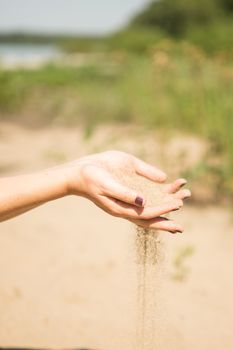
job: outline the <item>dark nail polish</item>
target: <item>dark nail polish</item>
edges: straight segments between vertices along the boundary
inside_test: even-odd
[[[135,204],[139,206],[143,206],[143,198],[139,196],[137,196],[135,200]]]

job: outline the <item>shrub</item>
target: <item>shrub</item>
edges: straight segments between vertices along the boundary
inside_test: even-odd
[[[162,1],[153,1],[143,12],[136,16],[132,23],[138,25],[149,27],[158,27],[162,29],[167,31],[169,34],[177,36],[178,35],[182,35],[190,25],[202,25],[210,22],[220,15],[220,10],[216,0],[173,0],[164,0]]]

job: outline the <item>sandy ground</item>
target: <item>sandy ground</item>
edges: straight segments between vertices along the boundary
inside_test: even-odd
[[[0,261],[0,346],[63,348],[78,348],[82,347],[100,350],[135,350],[135,331],[137,320],[136,278],[137,266],[135,262],[134,242],[135,234],[133,227],[127,222],[107,215],[85,199],[70,197],[46,205],[22,216],[1,224],[0,243],[1,248]],[[187,207],[181,212],[175,214],[187,230],[181,235],[162,234],[164,261],[162,265],[162,277],[158,279],[158,309],[156,317],[159,345],[155,350],[231,350],[233,346],[233,303],[232,299],[233,291],[233,217],[230,208],[222,208],[215,205],[207,207]],[[103,147],[97,136],[94,141],[83,140],[82,131],[62,128],[32,131],[9,125],[0,125],[0,143],[1,175],[24,172],[55,164]],[[133,151],[133,144],[129,141],[120,145],[127,150]]]

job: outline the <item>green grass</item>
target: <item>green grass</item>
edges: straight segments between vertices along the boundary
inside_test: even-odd
[[[194,255],[195,250],[193,246],[186,246],[182,248],[177,252],[177,253],[173,263],[174,263],[174,272],[172,275],[172,279],[175,281],[179,282],[183,282],[187,279],[189,271],[189,269],[187,265],[187,259]]]
[[[77,124],[82,125],[87,129],[87,137],[97,124],[108,122],[134,123],[150,128],[166,130],[170,133],[175,133],[179,130],[206,138],[212,146],[209,158],[220,157],[222,162],[217,166],[207,163],[202,172],[214,171],[225,191],[233,194],[233,107],[232,99],[233,93],[233,62],[206,57],[204,53],[196,47],[184,42],[178,43],[166,40],[152,47],[148,55],[133,55],[123,52],[110,53],[95,59],[95,63],[87,63],[79,67],[65,66],[47,66],[38,70],[32,71],[23,70],[7,71],[0,70],[0,119],[23,122],[29,125],[48,125],[52,123]]]

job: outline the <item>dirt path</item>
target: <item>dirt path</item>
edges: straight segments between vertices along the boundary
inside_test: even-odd
[[[70,197],[44,206],[23,216],[1,224],[0,243],[1,248],[0,261],[0,346],[74,348],[82,347],[104,350],[134,350],[134,341],[136,325],[136,270],[133,246],[135,233],[128,222],[108,216],[86,200]],[[233,320],[233,279],[233,245],[232,216],[228,208],[212,207],[188,207],[181,213],[177,213],[186,228],[186,234],[173,236],[168,234],[163,234],[165,259],[161,278],[158,282],[158,315],[156,315],[159,332],[160,344],[158,350],[231,350],[233,346],[232,324]],[[2,173],[30,170],[80,155],[86,152],[85,144],[80,142],[81,136],[78,132],[63,130],[31,132],[3,127],[0,132],[0,155],[2,162]],[[62,143],[63,153],[54,146]]]

